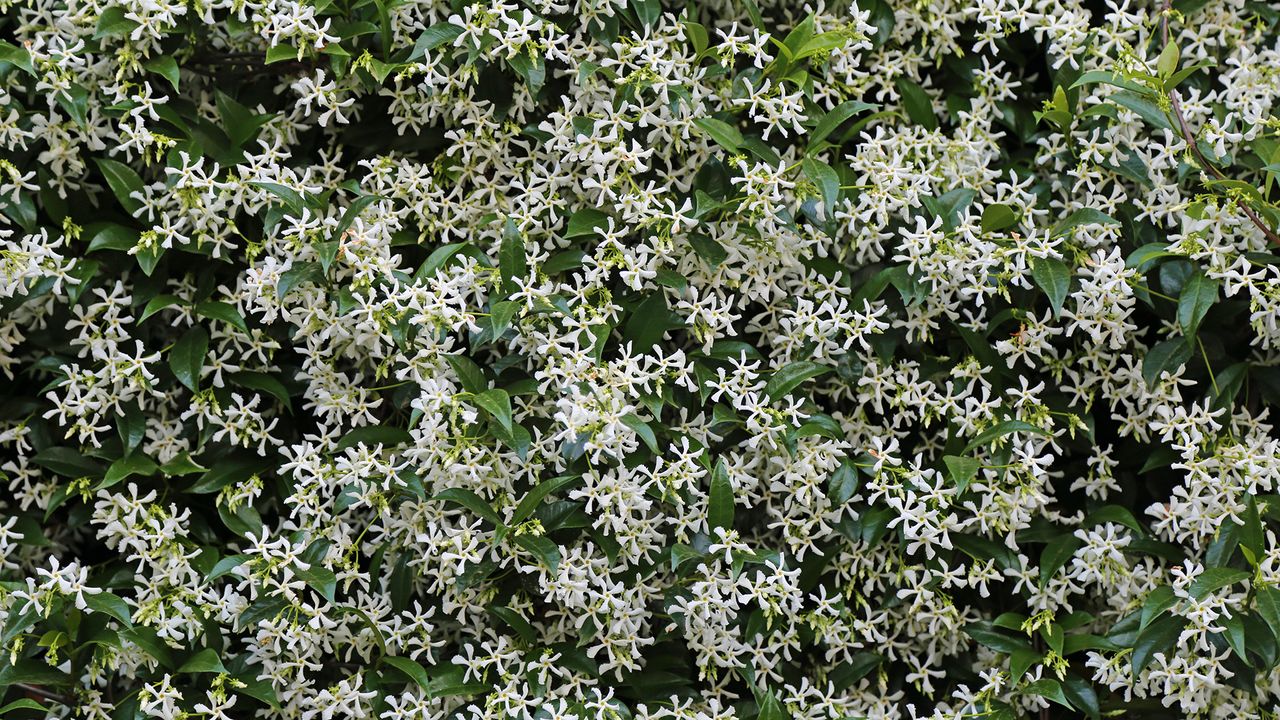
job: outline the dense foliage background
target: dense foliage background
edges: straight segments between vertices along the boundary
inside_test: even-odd
[[[0,553],[0,714],[13,717],[691,719],[1273,717],[1280,697],[1280,447],[1270,414],[1280,400],[1280,118],[1280,15],[1273,4],[1238,0],[949,0],[769,2],[333,0],[2,0],[0,59]]]

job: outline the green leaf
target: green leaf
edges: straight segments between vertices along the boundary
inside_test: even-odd
[[[252,111],[221,91],[216,91],[215,96],[215,102],[221,123],[219,127],[227,136],[233,148],[239,148],[254,138],[260,129],[272,116],[267,114],[260,115]]]
[[[930,131],[938,130],[938,121],[933,109],[932,102],[929,96],[923,88],[910,78],[904,76],[898,78],[895,82],[895,86],[902,98],[903,107],[912,121]]]
[[[208,348],[209,336],[205,329],[198,325],[193,327],[176,342],[169,352],[169,366],[180,383],[193,391],[198,391],[200,375],[205,361]]]
[[[707,49],[709,41],[708,33],[704,25],[687,19],[682,19],[680,24],[684,26],[685,31],[685,35],[689,40],[695,52],[700,55]]]
[[[1247,362],[1239,362],[1231,365],[1217,373],[1213,386],[1209,389],[1208,396],[1212,400],[1211,409],[1230,408],[1243,387],[1251,365]]]
[[[269,680],[258,679],[253,675],[257,672],[251,670],[249,674],[242,675],[236,678],[240,685],[235,686],[235,692],[255,699],[268,706],[278,714],[282,714],[278,698]]]
[[[132,475],[149,476],[156,474],[160,469],[155,462],[141,454],[132,454],[113,462],[106,472],[101,485],[96,489],[101,490],[115,485]]]
[[[1188,590],[1191,596],[1197,600],[1201,600],[1218,590],[1243,581],[1251,577],[1250,572],[1230,568],[1216,567],[1209,567],[1204,570],[1191,584]]]
[[[277,183],[261,181],[249,181],[249,185],[266,191],[281,200],[290,213],[296,216],[300,215],[306,204],[301,194],[293,189]]]
[[[1201,322],[1217,300],[1218,292],[1218,280],[1207,278],[1198,270],[1183,286],[1179,299],[1177,311],[1177,320],[1184,333],[1189,337],[1194,337]]]
[[[1145,533],[1144,528],[1127,508],[1116,505],[1108,505],[1097,509],[1088,515],[1081,527],[1085,528],[1104,523],[1113,523],[1127,527],[1131,529],[1140,536]]]
[[[1061,260],[1054,258],[1031,258],[1032,276],[1038,286],[1048,295],[1055,317],[1059,316],[1064,302],[1068,294],[1072,277],[1071,269]]]
[[[1048,543],[1042,552],[1040,560],[1039,577],[1040,588],[1044,588],[1052,578],[1073,556],[1076,550],[1080,548],[1083,543],[1080,539],[1071,534],[1065,534]]]
[[[208,647],[200,650],[180,666],[176,672],[180,673],[226,673],[227,671],[216,651]]]
[[[242,456],[223,460],[213,463],[214,467],[205,472],[186,492],[197,494],[201,494],[217,492],[230,484],[247,480],[255,474],[271,466],[264,458]]]
[[[540,270],[548,276],[554,276],[570,270],[582,267],[586,252],[580,249],[570,249],[556,253],[540,266]]]
[[[1125,78],[1119,71],[1097,70],[1084,73],[1071,85],[1071,89],[1090,84],[1103,83],[1140,93],[1152,93],[1151,89],[1136,82]]]
[[[59,105],[76,124],[82,127],[87,127],[88,109],[90,94],[83,86],[73,83],[65,90],[56,93],[55,97]]]
[[[75,680],[69,675],[50,666],[42,660],[31,658],[19,659],[17,663],[11,665],[6,661],[0,668],[0,688],[7,688],[15,684],[23,684],[36,686],[65,687],[73,685]]]
[[[1021,217],[1021,213],[1010,205],[996,203],[989,205],[983,210],[981,221],[981,229],[986,232],[993,232],[1005,229],[1016,224]]]
[[[608,226],[608,214],[593,208],[581,208],[573,213],[568,222],[565,238],[574,238],[595,235],[600,229]]]
[[[370,425],[353,429],[344,435],[333,447],[333,452],[336,454],[361,444],[371,448],[380,445],[388,449],[413,443],[413,436],[409,431],[402,428],[386,425]]]
[[[1251,495],[1247,498],[1246,509],[1241,519],[1240,541],[1242,548],[1252,555],[1251,565],[1255,565],[1261,560],[1266,549],[1265,528],[1259,514],[1255,497]]]
[[[503,523],[498,515],[492,508],[489,503],[472,491],[460,488],[448,488],[433,496],[433,500],[456,503],[470,510],[478,516],[490,522],[496,527],[503,527]]]
[[[633,310],[624,328],[623,335],[632,342],[635,350],[642,352],[650,351],[654,346],[660,344],[667,331],[683,327],[682,321],[669,310],[665,297],[660,290],[651,294]]]
[[[1177,40],[1172,40],[1166,44],[1157,61],[1156,68],[1160,76],[1165,77],[1172,76],[1177,70],[1180,58],[1180,49]]]
[[[824,205],[826,217],[831,217],[840,193],[840,178],[828,164],[806,157],[802,162],[802,167],[806,176],[819,188]]]
[[[1016,685],[1022,678],[1033,664],[1043,659],[1043,653],[1030,649],[1022,649],[1010,654],[1010,682]]]
[[[486,692],[491,688],[487,684],[472,682],[465,682],[465,669],[455,665],[444,670],[438,675],[433,678],[425,694],[428,697],[440,698],[454,696],[470,696]]]
[[[446,44],[452,45],[455,40],[464,32],[464,28],[446,22],[433,25],[425,30],[417,39],[413,49],[408,58],[409,62],[415,61],[425,56],[429,51]]]
[[[759,711],[756,720],[790,720],[792,716],[785,710],[775,694],[771,691],[759,689],[757,694]]]
[[[1164,110],[1154,101],[1148,97],[1146,93],[1139,94],[1123,91],[1110,96],[1110,101],[1135,113],[1153,127],[1163,130],[1174,130]]]
[[[1027,695],[1039,696],[1070,709],[1074,709],[1064,693],[1061,685],[1057,680],[1050,678],[1043,678],[1025,686],[1021,692]]]
[[[532,554],[554,575],[558,568],[561,558],[560,552],[555,542],[544,536],[521,535],[514,538],[514,543],[519,547]]]
[[[331,603],[335,601],[337,579],[335,573],[317,561],[313,561],[308,568],[304,569],[296,565],[292,568],[294,575],[302,579],[306,584]]]
[[[537,94],[544,84],[546,79],[546,69],[545,60],[541,55],[535,54],[529,50],[519,52],[506,59],[507,64],[522,78],[532,94]]]
[[[935,198],[927,196],[921,198],[921,202],[932,215],[941,219],[947,231],[957,229],[960,216],[972,203],[977,195],[975,190],[965,187],[957,187]]]
[[[654,454],[660,453],[660,451],[655,434],[648,424],[632,412],[622,418],[622,422],[634,431]]]
[[[126,456],[133,453],[140,444],[145,435],[145,419],[137,404],[126,404],[124,413],[118,416],[117,428]]]
[[[106,179],[109,187],[121,206],[131,215],[141,207],[141,202],[131,196],[134,192],[141,193],[144,187],[142,179],[132,168],[120,162],[104,158],[94,158],[95,163]]]
[[[1046,436],[1052,436],[1049,432],[1023,421],[1015,420],[1007,420],[985,430],[978,434],[965,448],[963,453],[967,455],[975,450],[986,446],[998,439],[1014,433],[1031,433]]]
[[[971,638],[982,645],[1004,654],[1011,654],[1023,651],[1031,651],[1032,649],[1026,641],[1025,636],[1015,637],[996,629],[992,623],[985,621],[980,621],[964,626],[963,631]]]
[[[1171,74],[1164,82],[1163,86],[1166,92],[1176,87],[1192,75],[1203,69],[1215,67],[1217,65],[1216,61],[1211,58],[1207,58],[1190,65],[1182,68]]]
[[[677,543],[672,546],[670,554],[670,565],[672,572],[676,572],[689,561],[703,557],[703,553],[687,545]]]
[[[827,494],[832,503],[832,507],[840,507],[850,500],[857,491],[859,479],[856,467],[850,460],[846,459],[840,465],[833,474],[829,482]]]
[[[1077,227],[1092,225],[1120,225],[1119,221],[1100,211],[1092,208],[1084,208],[1075,211],[1054,225],[1050,232],[1050,237],[1055,238],[1066,234]]]
[[[254,371],[242,371],[229,375],[229,380],[238,386],[268,394],[275,398],[287,409],[291,408],[290,394],[286,387],[276,378],[266,373]]]
[[[982,467],[982,463],[977,459],[965,456],[945,455],[943,459],[948,471],[949,476],[958,489],[963,492]]]
[[[702,233],[694,232],[688,235],[689,242],[695,253],[713,268],[717,267],[728,258],[728,251],[717,241]]]
[[[105,590],[98,593],[84,593],[85,604],[90,610],[111,616],[128,627],[132,627],[131,614],[129,607],[123,599],[116,595]]]
[[[823,64],[830,59],[833,52],[849,43],[849,37],[846,33],[839,31],[830,31],[816,35],[804,43],[795,53],[793,60],[797,62],[812,57],[819,57]]]
[[[120,632],[120,637],[138,646],[149,656],[157,661],[162,666],[170,669],[174,668],[171,649],[158,636],[154,630],[148,627],[136,626]]]
[[[1185,619],[1178,615],[1168,614],[1161,616],[1140,632],[1134,645],[1131,660],[1132,673],[1135,677],[1148,665],[1155,654],[1168,652],[1177,641],[1186,623]]]
[[[138,322],[142,322],[161,310],[167,307],[183,304],[180,298],[168,294],[160,294],[148,301],[141,314],[139,315]]]
[[[316,243],[315,248],[322,274],[327,274],[336,258],[341,245],[340,241],[327,241]]]
[[[444,360],[450,365],[464,390],[474,394],[480,394],[488,388],[488,382],[482,369],[468,357],[463,355],[443,355]]]
[[[29,52],[25,48],[19,47],[6,41],[0,40],[0,62],[8,63],[13,65],[24,71],[29,75],[36,75]],[[121,16],[123,16],[123,10],[121,10]]]
[[[183,451],[178,454],[175,458],[166,463],[161,466],[162,473],[167,477],[183,476],[208,471],[208,469],[193,461],[187,452]]]
[[[12,640],[25,632],[43,618],[41,609],[27,601],[16,601],[9,611],[0,638],[0,646],[8,647]]]
[[[292,290],[306,282],[317,284],[324,283],[324,277],[319,264],[312,262],[297,263],[290,269],[281,274],[276,290],[277,299],[284,299]]]
[[[107,223],[93,235],[86,252],[91,253],[104,249],[122,252],[127,252],[137,245],[140,238],[139,231],[113,223]]]
[[[834,368],[809,361],[798,361],[789,364],[779,369],[772,374],[765,387],[765,393],[772,400],[777,400],[789,393],[805,381],[831,372]]]
[[[522,307],[521,303],[510,301],[491,302],[490,311],[490,326],[494,339],[501,338],[509,328],[513,319]]]
[[[1280,639],[1280,589],[1268,586],[1259,586],[1256,590],[1255,598],[1257,615],[1269,626],[1275,638]]]
[[[793,58],[803,45],[813,36],[815,25],[815,17],[810,13],[798,22],[790,31],[781,43],[774,41],[775,46],[779,48],[785,58]]]
[[[524,240],[512,221],[508,220],[504,227],[502,243],[499,250],[499,268],[504,290],[509,293],[516,291],[516,279],[524,279],[528,274],[528,268]]]
[[[249,332],[245,320],[234,306],[220,301],[206,301],[196,305],[195,310],[198,315],[212,319],[220,320],[229,324],[244,332]]]
[[[725,462],[722,458],[716,464],[712,472],[707,515],[708,524],[710,528],[720,528],[732,529],[735,511],[734,493],[732,484],[729,478]]]
[[[413,681],[420,687],[424,689],[430,687],[430,679],[425,668],[417,662],[408,658],[388,655],[382,657],[382,661],[402,673]]]
[[[532,644],[536,643],[538,635],[534,627],[517,612],[505,606],[497,605],[491,605],[485,608],[491,614],[500,619],[515,631],[526,644]]]
[[[816,146],[829,136],[844,122],[854,115],[867,110],[875,110],[878,106],[857,100],[850,100],[842,103],[826,113],[809,134],[808,151],[812,152]]]
[[[1154,388],[1159,381],[1162,374],[1166,372],[1173,373],[1190,359],[1192,355],[1192,348],[1183,338],[1161,341],[1149,350],[1143,360],[1142,369],[1142,374],[1144,381],[1149,388]]]
[[[0,716],[5,715],[15,710],[32,710],[44,713],[48,713],[48,708],[31,699],[23,698],[9,703],[0,708]]]
[[[1232,650],[1242,661],[1248,662],[1246,632],[1241,612],[1236,612],[1230,616],[1219,618],[1225,630],[1223,636]]]
[[[178,64],[172,56],[164,55],[145,62],[144,67],[147,71],[156,73],[164,77],[176,92],[179,88],[180,76]]]
[[[487,412],[508,432],[512,432],[512,409],[509,395],[505,390],[494,388],[481,393],[474,397],[474,403]]]
[[[737,129],[722,121],[714,118],[699,118],[692,121],[702,132],[731,153],[738,154],[744,142],[743,136]]]
[[[511,525],[517,525],[530,517],[546,497],[565,488],[569,485],[581,479],[580,475],[563,475],[543,481],[528,492],[518,505],[512,517]]]
[[[338,224],[334,229],[332,237],[337,241],[341,241],[344,235],[350,228],[362,212],[375,202],[381,198],[376,195],[361,195],[351,202],[351,204],[345,209],[341,218]]]
[[[266,65],[270,65],[275,63],[289,61],[297,61],[299,58],[299,52],[297,48],[291,45],[277,45],[268,48],[264,60]]]
[[[150,247],[140,249],[135,257],[139,267],[147,277],[151,276],[160,258],[164,252],[164,248],[157,244]]]
[[[251,556],[244,554],[238,554],[219,559],[214,565],[205,578],[205,582],[208,583],[230,574],[250,560]]]
[[[36,464],[64,477],[75,479],[82,477],[98,477],[102,472],[102,466],[97,461],[84,456],[72,448],[53,446],[39,451],[30,459]]]

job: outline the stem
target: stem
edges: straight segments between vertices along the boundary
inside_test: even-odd
[[[1135,283],[1131,285],[1133,288],[1142,290],[1155,297],[1176,303],[1177,299],[1153,290],[1146,286],[1141,284]]]
[[[1200,151],[1182,112],[1179,96],[1176,89],[1170,88],[1167,92],[1172,113],[1181,133],[1191,152],[1200,164],[1219,180],[1227,180],[1226,176],[1207,160]],[[1261,220],[1253,210],[1237,200],[1236,205],[1257,228],[1262,231],[1270,243],[1280,246],[1280,237]],[[1163,45],[1167,46],[1169,42],[1169,18],[1172,11],[1171,0],[1164,0],[1162,8],[1161,37]]]
[[[73,702],[72,698],[49,691],[37,686],[21,683],[15,683],[14,686],[30,694],[46,699],[52,700],[69,707],[73,707]]]
[[[1210,363],[1203,341],[1196,336],[1196,341],[1199,347],[1200,353],[1209,375],[1214,392],[1216,396],[1220,396],[1221,392],[1216,382],[1216,378]]]

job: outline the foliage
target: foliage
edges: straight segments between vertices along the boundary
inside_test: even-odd
[[[1280,15],[1266,2],[857,1],[850,5],[747,0],[529,0],[525,3],[380,0],[8,1],[0,22],[0,474],[0,714],[6,717],[686,719],[1265,716],[1280,699],[1280,445],[1269,414],[1280,402],[1280,118]]]

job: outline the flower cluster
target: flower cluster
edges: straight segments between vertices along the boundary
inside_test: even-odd
[[[2,0],[0,51],[0,489],[0,714],[16,717],[547,720],[797,720],[1064,717],[1264,717],[1280,713],[1280,440],[1272,416],[1280,389],[1280,12],[1253,0],[703,0],[453,0]]]

